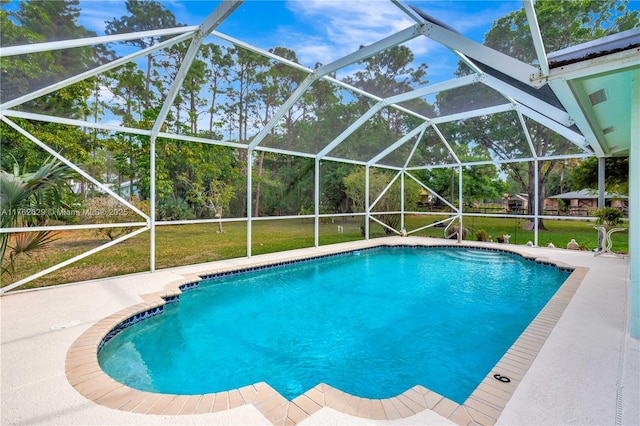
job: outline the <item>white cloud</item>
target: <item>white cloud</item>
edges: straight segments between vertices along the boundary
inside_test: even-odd
[[[280,32],[290,45],[297,53],[301,62],[311,66],[317,62],[325,64],[329,63],[359,49],[363,45],[368,45],[412,25],[412,21],[390,2],[386,1],[365,1],[359,0],[344,2],[321,0],[307,0],[303,1],[288,1],[287,6],[310,31],[303,33],[298,32],[292,33],[289,28],[281,27]]]
[[[106,21],[110,21],[114,19],[119,18],[127,14],[126,8],[123,1],[115,1],[107,0],[101,1],[89,0],[85,0],[80,3],[81,12],[80,23],[87,29],[95,32],[99,35],[104,35],[105,31]]]

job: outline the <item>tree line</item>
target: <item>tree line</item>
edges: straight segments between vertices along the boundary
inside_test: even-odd
[[[168,220],[224,216],[241,217],[247,214],[247,162],[253,162],[252,212],[254,216],[298,214],[310,210],[314,199],[314,159],[257,150],[249,160],[246,150],[159,137],[156,154],[157,219]],[[234,45],[206,40],[194,61],[163,126],[163,132],[246,145],[300,85],[308,73]],[[151,129],[187,50],[186,41],[152,53],[141,59],[20,105],[22,110],[98,122],[108,120],[129,128]],[[23,128],[103,182],[130,190],[125,196],[146,200],[150,195],[150,139],[145,135],[86,129],[61,124],[14,119]],[[260,145],[287,151],[318,152],[373,105],[369,98],[318,79],[294,106],[289,109]],[[151,37],[124,42],[119,46],[100,45],[3,58],[1,96],[3,102],[114,59],[126,44],[139,49],[157,46],[169,37]],[[580,1],[560,2],[539,0],[536,8],[548,51],[638,26],[638,13],[626,10],[627,1]],[[1,10],[2,46],[96,36],[79,23],[79,0],[47,1],[21,1],[16,11]],[[514,113],[454,122],[441,126],[462,160],[511,159],[524,142]],[[358,63],[358,71],[343,79],[346,83],[384,98],[428,84],[428,64],[414,64],[414,55],[408,47],[399,45]],[[465,202],[499,199],[505,191],[533,193],[535,179],[539,179],[540,187],[551,190],[560,170],[561,162],[543,162],[539,178],[534,176],[532,162],[465,167],[463,185]],[[367,160],[417,126],[421,120],[395,109],[385,108],[333,152],[351,160]],[[321,212],[344,213],[363,208],[351,196],[361,183],[362,166],[323,160],[321,171]],[[158,1],[126,0],[127,14],[105,21],[106,35],[181,26],[171,11]],[[486,36],[486,44],[531,64],[536,60],[525,39],[528,32],[524,11],[516,11],[496,21]],[[13,170],[16,163],[24,171],[32,171],[46,163],[48,155],[3,124],[0,129],[2,140],[2,170]],[[447,169],[418,170],[413,175],[457,205],[458,176]],[[406,107],[429,116],[446,113],[462,102],[472,102],[461,88],[439,94],[434,104],[419,98]],[[529,120],[530,135],[538,155],[566,152],[569,144],[545,127]],[[436,141],[421,143],[414,155],[419,165],[428,165],[439,155]],[[88,203],[101,194],[91,185],[81,185],[68,204]],[[278,45],[269,51],[297,64],[296,51]],[[371,176],[384,188],[393,176],[382,169]],[[418,202],[415,193],[406,199],[409,209]],[[469,71],[460,64],[458,76]],[[480,98],[495,96],[488,91]],[[427,133],[425,139],[438,137]]]

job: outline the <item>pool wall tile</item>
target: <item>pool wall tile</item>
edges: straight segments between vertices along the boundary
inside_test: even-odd
[[[169,284],[160,292],[141,296],[143,302],[122,310],[97,322],[80,336],[68,351],[66,361],[66,372],[69,383],[84,396],[106,407],[138,413],[171,415],[180,414],[202,414],[226,410],[251,403],[274,425],[296,425],[325,406],[364,419],[391,420],[409,417],[428,408],[459,425],[475,424],[493,425],[530,366],[587,273],[589,268],[575,268],[570,265],[558,263],[505,248],[442,244],[423,245],[417,244],[376,244],[356,250],[350,249],[309,257],[292,257],[276,262],[261,262],[249,267],[229,267],[195,275],[185,275],[182,279]],[[97,361],[97,354],[105,343],[127,327],[164,312],[164,305],[180,302],[180,294],[199,288],[203,280],[278,267],[289,264],[328,257],[350,255],[356,251],[375,250],[385,247],[406,247],[418,249],[445,248],[463,248],[508,253],[545,266],[556,267],[570,274],[558,291],[465,402],[461,405],[419,385],[393,398],[383,399],[369,399],[353,396],[323,383],[317,385],[292,401],[288,401],[266,383],[262,382],[229,391],[200,395],[170,395],[139,391],[115,381],[103,372]],[[494,373],[509,377],[510,383],[503,383],[493,378]]]

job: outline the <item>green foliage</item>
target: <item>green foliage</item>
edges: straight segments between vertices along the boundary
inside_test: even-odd
[[[619,209],[610,207],[606,207],[599,209],[594,213],[597,218],[597,223],[601,225],[604,224],[612,226],[618,225],[622,223],[623,212]]]
[[[584,0],[558,1],[554,0],[540,0],[535,3],[536,13],[547,51],[553,51],[639,26],[638,12],[626,10],[627,1],[610,0],[597,2]],[[507,160],[520,157],[530,157],[531,153],[522,134],[522,127],[516,114],[505,113],[470,119],[455,123],[456,130],[447,134],[449,142],[455,145],[457,150],[472,142],[489,150],[495,158]],[[536,64],[536,59],[527,18],[523,8],[496,20],[485,38],[484,44],[527,63]],[[472,107],[488,106],[505,100],[490,88],[478,87],[471,97],[466,87],[447,91],[438,95],[436,107],[441,111],[452,113]],[[541,155],[570,153],[573,148],[572,144],[544,126],[525,118],[531,141],[536,154]],[[509,192],[522,192],[528,194],[531,201],[535,196],[535,172],[533,162],[523,163],[508,162],[503,167],[503,172],[507,172],[513,185]],[[540,172],[537,176],[539,187],[545,189],[547,181],[557,168],[558,161],[554,160],[541,165]],[[457,75],[463,75],[471,72],[467,66],[461,63]],[[530,202],[527,214],[533,214],[534,203]],[[544,199],[544,191],[540,191],[540,197]]]
[[[629,177],[629,157],[610,157],[605,159],[605,186],[607,191],[620,194],[628,194],[629,185],[628,181]],[[574,184],[577,189],[590,188],[597,188],[598,184],[598,158],[592,157],[584,160],[571,172],[571,178]]]
[[[194,219],[194,214],[189,204],[184,200],[179,198],[175,199],[170,198],[159,201],[157,212],[157,216],[159,220],[183,220]]]
[[[489,241],[489,236],[487,232],[483,229],[477,231],[476,234],[477,241]]]
[[[2,228],[12,228],[20,226],[39,226],[46,225],[49,219],[57,217],[64,208],[68,208],[66,193],[70,192],[67,185],[67,180],[73,178],[75,174],[69,167],[54,159],[48,159],[36,172],[20,172],[19,166],[16,162],[12,173],[0,169],[0,224]],[[4,233],[0,234],[0,275],[13,271],[16,258],[20,255],[28,255],[43,250],[53,239],[54,234],[50,231],[34,232]],[[4,264],[9,249],[8,265]],[[11,238],[14,244],[9,244]]]

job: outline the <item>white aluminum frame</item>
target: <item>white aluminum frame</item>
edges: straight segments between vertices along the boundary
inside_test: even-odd
[[[216,31],[216,27],[240,5],[243,1],[223,1],[200,25],[109,36],[0,48],[0,57],[35,53],[50,50],[64,49],[161,35],[174,37],[166,41],[33,92],[0,104],[0,120],[76,171],[82,176],[137,213],[145,222],[0,229],[0,233],[43,230],[72,230],[102,227],[141,227],[131,233],[10,285],[0,290],[2,294],[53,271],[148,230],[151,235],[150,271],[155,272],[155,230],[157,226],[243,221],[247,221],[247,258],[252,256],[252,221],[309,218],[314,218],[314,245],[319,247],[319,220],[323,217],[359,216],[365,218],[365,238],[369,240],[371,220],[391,230],[374,216],[381,214],[401,214],[401,230],[405,217],[404,193],[406,175],[434,195],[453,211],[443,213],[451,217],[437,222],[450,224],[457,220],[461,228],[463,216],[487,216],[534,219],[536,223],[535,235],[536,245],[538,241],[538,188],[536,183],[535,215],[463,214],[463,166],[529,161],[534,161],[537,170],[540,160],[583,157],[602,154],[593,134],[587,131],[588,125],[576,107],[565,112],[481,71],[472,61],[479,61],[533,87],[548,83],[556,90],[571,91],[563,78],[550,79],[554,73],[550,71],[531,0],[523,0],[541,69],[536,68],[472,41],[457,33],[425,20],[400,0],[390,0],[414,21],[413,25],[315,70],[303,66]],[[307,77],[254,138],[246,144],[171,134],[160,130],[201,43],[208,36],[215,37],[307,73]],[[104,72],[151,53],[191,38],[189,49],[151,130],[145,130],[25,112],[12,109],[24,103]],[[158,137],[224,146],[247,151],[247,209],[245,218],[208,219],[181,221],[155,221],[155,150]],[[149,136],[151,140],[151,214],[147,215],[9,119],[10,117],[64,124],[74,126]],[[431,85],[384,99],[354,87],[329,75],[334,72],[400,44],[424,35],[444,45],[471,67],[475,74]],[[321,78],[354,93],[368,97],[377,103],[316,154],[261,146],[262,140],[315,81]],[[312,216],[253,217],[252,182],[253,156],[258,150],[315,159],[314,196],[315,208]],[[438,128],[438,124],[514,110],[531,150],[531,157],[496,161],[462,162]],[[331,152],[369,119],[386,107],[394,108],[419,119],[422,123],[369,159],[361,161],[330,156]],[[365,166],[365,212],[345,214],[320,214],[320,173],[323,160],[338,161]],[[426,117],[397,104],[446,90],[461,87],[480,82],[503,94],[509,101],[502,105],[438,117]],[[576,155],[560,155],[538,158],[534,148],[523,116],[545,125],[580,147],[585,153]],[[457,206],[432,190],[409,172],[414,170],[455,167],[459,176]],[[454,161],[436,166],[408,167],[428,127],[433,128]],[[371,203],[369,183],[371,166],[397,171],[388,186]],[[399,177],[402,195],[400,212],[374,212],[373,208]],[[380,164],[381,160],[413,138],[417,138],[409,155],[403,166],[398,167]],[[569,128],[575,121],[583,135]],[[436,224],[406,232],[411,234]],[[629,59],[624,57],[620,64],[629,64]],[[431,213],[411,212],[426,215]]]

